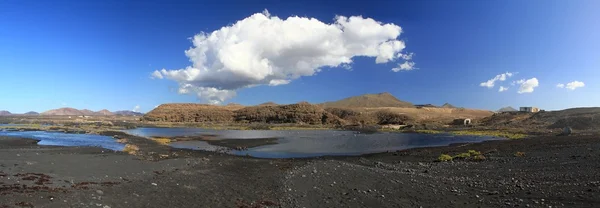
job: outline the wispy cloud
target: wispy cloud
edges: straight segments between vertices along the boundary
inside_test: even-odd
[[[499,92],[503,92],[508,90],[509,88],[508,87],[500,86],[499,91]]]
[[[504,81],[513,76],[513,73],[509,72],[508,72],[501,74],[497,75],[493,78],[485,82],[480,83],[480,86],[483,87],[492,88],[494,87],[496,82],[499,82]]]
[[[398,67],[392,68],[392,71],[396,72],[403,71],[409,71],[415,69],[415,63],[411,61],[406,61],[403,63],[398,65]]]
[[[133,109],[132,111],[135,112],[139,112],[140,110],[140,106],[138,105],[136,105]]]
[[[179,84],[180,92],[195,94],[202,100],[212,103],[219,103],[235,96],[238,89],[264,85],[274,86],[287,84],[303,76],[314,76],[324,67],[350,68],[353,57],[373,57],[377,64],[404,60],[394,71],[414,69],[413,53],[402,53],[406,44],[398,38],[402,32],[401,26],[390,23],[382,23],[370,18],[359,16],[337,16],[333,23],[324,23],[314,18],[294,16],[282,19],[266,12],[257,13],[235,23],[211,32],[201,32],[192,38],[193,47],[186,51],[186,55],[192,63],[184,68],[172,70],[163,69],[152,72],[151,77],[157,79],[167,79],[175,81]]]

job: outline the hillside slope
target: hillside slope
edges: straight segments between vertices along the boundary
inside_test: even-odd
[[[492,116],[485,118],[482,122],[483,126],[498,127],[504,127],[527,128],[532,129],[536,128],[545,129],[560,129],[566,127],[570,127],[577,130],[591,130],[600,128],[600,108],[573,108],[557,111],[542,111],[537,113],[517,112],[507,112],[497,113]]]
[[[196,122],[219,123],[228,123],[233,121],[233,111],[225,106],[219,106],[203,104],[183,103],[174,103],[172,104],[162,104],[144,115],[144,120],[149,121],[172,122]]]
[[[1,111],[0,112],[0,116],[6,116],[11,115],[13,114],[8,111],[3,110]]]
[[[42,114],[40,115],[55,116],[81,116],[85,114],[81,111],[73,108],[70,108],[66,107],[68,108],[63,108],[55,109],[40,113]]]
[[[372,94],[368,94],[346,98],[338,101],[328,102],[323,103],[318,105],[324,108],[328,108],[332,107],[337,108],[365,108],[388,107],[415,107],[412,103],[400,100],[393,96],[392,94],[385,92],[386,93]]]

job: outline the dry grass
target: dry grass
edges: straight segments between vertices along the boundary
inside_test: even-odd
[[[123,150],[123,152],[125,152],[132,155],[137,155],[139,151],[139,147],[136,145],[130,144],[126,144],[126,145]]]
[[[117,139],[116,142],[119,143],[124,144],[128,143],[128,140],[125,138],[120,138],[122,139]]]
[[[152,140],[162,145],[167,145],[171,143],[171,139],[167,138],[152,138]]]

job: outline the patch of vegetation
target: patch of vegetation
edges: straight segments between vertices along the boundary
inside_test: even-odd
[[[518,133],[513,133],[501,131],[480,130],[464,130],[460,131],[451,131],[450,133],[454,135],[460,135],[481,136],[489,136],[506,138],[511,139],[520,139],[525,138],[529,135]]]
[[[162,145],[169,145],[167,144],[171,143],[171,139],[167,138],[152,138],[152,140]]]
[[[456,159],[462,160],[466,160],[481,161],[486,159],[486,157],[479,151],[473,150],[469,150],[466,152],[459,153],[453,156],[451,156],[447,154],[443,154],[438,157],[438,161],[452,161]]]
[[[513,155],[516,157],[522,157],[526,156],[525,152],[517,152]]]
[[[452,161],[453,159],[453,157],[447,154],[441,154],[438,158],[437,162],[438,161],[443,162]]]
[[[467,152],[463,152],[465,153],[460,153],[454,156],[453,158],[456,159],[467,159],[471,157],[471,156],[472,155]]]
[[[512,139],[520,139],[528,137],[528,135],[527,134],[517,133],[506,132],[502,131],[484,130],[469,130],[451,131],[429,130],[415,130],[411,132],[417,133],[430,134],[449,134],[456,135],[477,136],[488,136],[505,138]]]
[[[125,138],[120,138],[122,139],[117,139],[116,142],[119,143],[124,144],[128,143],[128,140]]]
[[[472,156],[476,156],[481,155],[481,152],[474,150],[469,150],[468,153]]]
[[[430,134],[445,134],[449,132],[446,132],[438,130],[416,130],[412,131],[415,133]]]
[[[132,155],[136,155],[139,151],[139,147],[137,145],[127,144],[126,144],[123,150],[123,152],[125,152]]]

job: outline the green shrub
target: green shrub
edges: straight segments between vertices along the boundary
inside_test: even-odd
[[[445,154],[441,154],[438,158],[438,161],[442,162],[451,161],[453,160],[453,157],[449,155]]]
[[[454,158],[462,159],[466,159],[471,157],[471,154],[467,152],[463,153],[461,153],[454,156]]]
[[[468,150],[468,153],[472,156],[476,156],[481,155],[481,152],[474,150]]]

